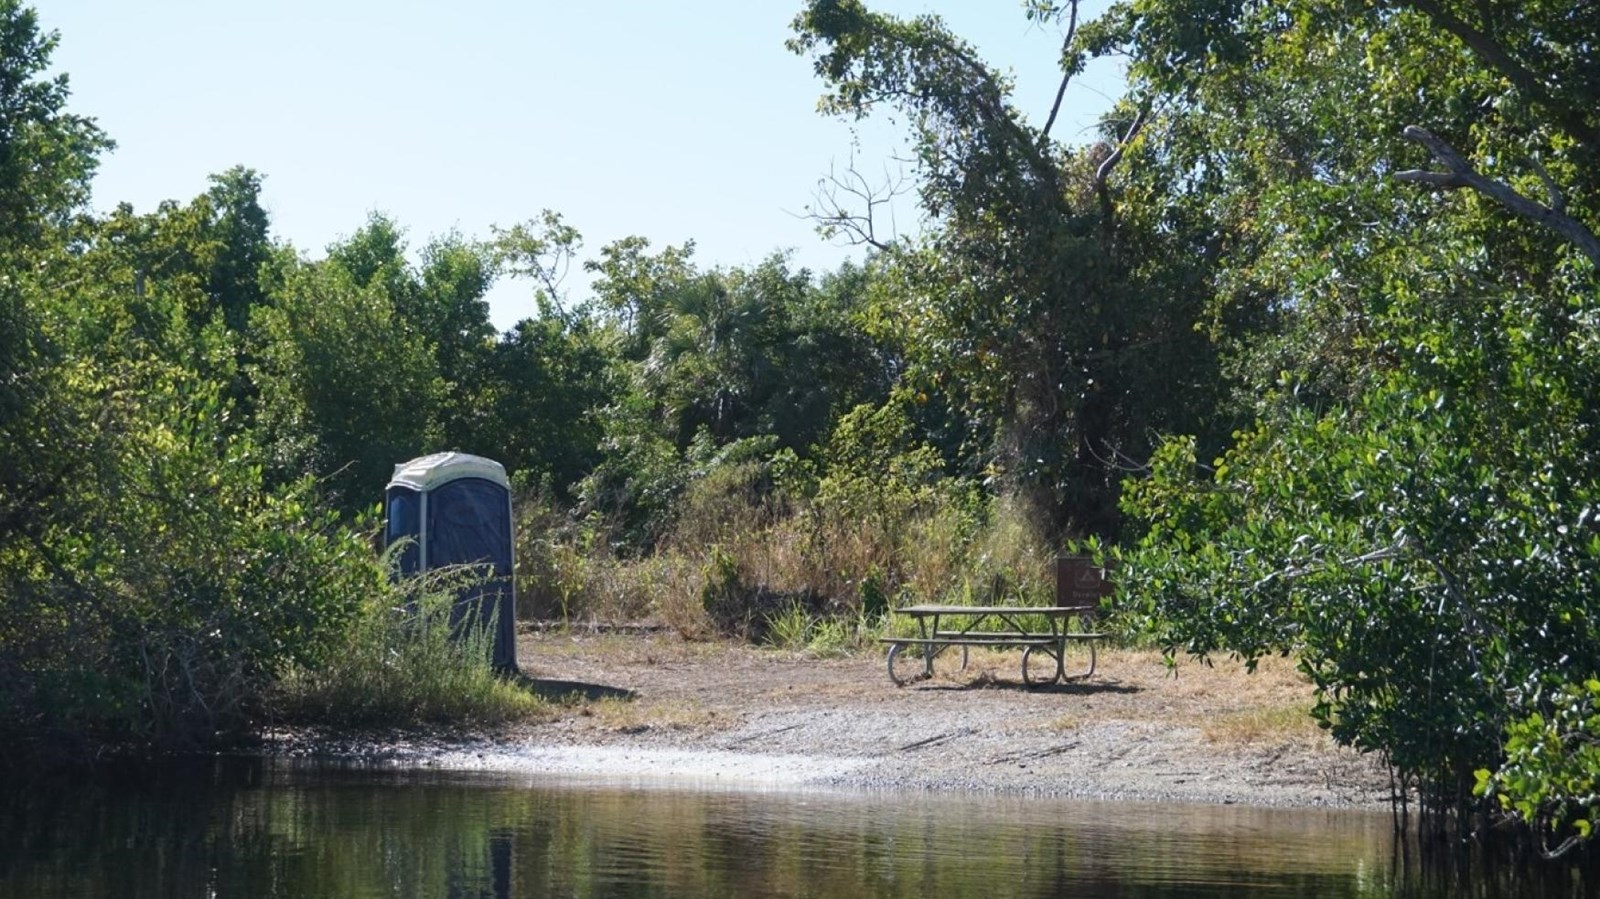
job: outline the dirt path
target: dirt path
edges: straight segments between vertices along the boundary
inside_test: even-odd
[[[953,663],[931,680],[901,689],[891,685],[879,653],[832,659],[723,644],[686,643],[672,635],[523,635],[518,649],[522,666],[548,694],[585,694],[561,702],[551,719],[481,741],[426,752],[426,764],[612,777],[879,788],[998,791],[1108,798],[1273,805],[1372,806],[1383,802],[1389,779],[1373,760],[1334,747],[1309,719],[1310,690],[1286,660],[1267,659],[1253,676],[1232,665],[1182,664],[1175,679],[1154,651],[1103,651],[1094,678],[1064,686],[1030,691],[1020,681],[1019,654],[975,653],[964,672]]]

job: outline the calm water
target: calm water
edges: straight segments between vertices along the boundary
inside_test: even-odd
[[[242,897],[763,897],[1029,897],[1582,895],[1582,885],[1568,875],[1529,881],[1527,872],[1427,873],[1397,858],[1388,815],[911,794],[777,793],[648,788],[519,777],[368,770],[230,760],[198,768],[132,771],[90,782],[37,782],[0,787],[0,897]]]

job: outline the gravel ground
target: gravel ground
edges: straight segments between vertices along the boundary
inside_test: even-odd
[[[957,655],[931,679],[903,688],[891,685],[879,652],[833,659],[725,644],[688,643],[670,635],[528,634],[519,643],[519,661],[541,691],[560,699],[549,719],[477,738],[390,744],[382,754],[392,763],[614,779],[761,786],[973,791],[1141,800],[1291,806],[1370,807],[1384,804],[1390,787],[1386,772],[1372,759],[1333,746],[1304,714],[1311,690],[1286,660],[1266,660],[1254,676],[1229,663],[1180,665],[1174,677],[1155,652],[1103,651],[1094,677],[1037,691],[1021,684],[1019,654],[974,653],[964,670]]]

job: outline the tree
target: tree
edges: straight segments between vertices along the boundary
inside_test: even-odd
[[[437,442],[438,408],[444,389],[435,357],[426,341],[400,316],[392,289],[404,294],[411,288],[403,273],[390,270],[392,259],[356,269],[370,276],[364,283],[343,263],[351,254],[337,251],[321,262],[284,261],[282,285],[251,322],[261,341],[253,377],[261,392],[258,418],[271,450],[270,468],[279,478],[290,482],[306,471],[320,475],[341,507],[352,512],[376,503],[395,463],[417,456]],[[365,248],[361,242],[340,249],[354,252]]]
[[[249,725],[265,687],[287,663],[313,664],[330,649],[354,598],[377,585],[379,572],[363,542],[319,509],[311,482],[299,477],[277,492],[264,487],[256,445],[235,424],[236,409],[224,388],[234,360],[221,315],[207,314],[217,247],[208,203],[170,204],[142,217],[123,207],[101,221],[81,214],[97,152],[110,145],[90,120],[65,113],[67,78],[42,79],[55,38],[38,34],[33,13],[14,2],[0,2],[0,728],[11,748],[42,741],[132,740],[167,745],[193,745]]]
[[[1010,104],[1010,83],[979,61],[974,50],[931,15],[905,21],[870,12],[859,0],[814,0],[796,20],[792,50],[814,55],[816,72],[829,85],[824,111],[859,118],[888,105],[913,122],[920,203],[931,225],[923,240],[882,246],[894,283],[876,316],[882,328],[904,328],[910,373],[924,392],[946,394],[968,424],[968,449],[1007,490],[1028,500],[1051,532],[1110,535],[1118,529],[1116,498],[1122,467],[1148,452],[1150,426],[1200,428],[1214,405],[1207,394],[1215,359],[1205,337],[1194,330],[1204,296],[1193,291],[1185,255],[1171,253],[1192,236],[1125,213],[1110,175],[1145,118],[1136,104],[1118,110],[1106,141],[1080,151],[1061,148]]]
[[[1200,654],[1295,652],[1320,692],[1317,714],[1341,742],[1381,753],[1433,811],[1471,812],[1509,745],[1506,730],[1592,676],[1600,637],[1592,595],[1600,554],[1594,523],[1600,361],[1593,332],[1600,287],[1588,241],[1600,216],[1595,189],[1595,47],[1600,16],[1556,4],[1414,2],[1361,5],[1313,0],[1283,4],[1167,0],[1119,6],[1087,32],[1087,45],[1130,53],[1131,89],[1151,97],[1155,114],[1127,169],[1144,196],[1206,226],[1215,236],[1212,314],[1263,323],[1268,330],[1233,347],[1233,363],[1258,421],[1217,456],[1176,439],[1159,452],[1150,478],[1128,488],[1128,508],[1143,536],[1122,572],[1128,595],[1170,647]],[[1551,804],[1527,806],[1557,825],[1571,824],[1561,786],[1549,781]],[[1529,781],[1516,772],[1497,782],[1513,794]]]
[[[860,403],[877,403],[887,396],[894,373],[888,352],[861,328],[869,275],[851,265],[819,281],[807,270],[793,270],[781,253],[749,268],[700,270],[691,263],[689,248],[669,248],[652,255],[645,240],[632,238],[607,246],[597,264],[596,305],[614,317],[619,359],[614,397],[598,416],[603,428],[603,459],[581,488],[586,505],[620,513],[643,543],[663,527],[680,490],[718,465],[784,450],[808,458],[825,439],[840,416]]]
[[[15,0],[0,1],[0,273],[0,405],[0,541],[16,539],[45,512],[77,466],[84,447],[76,440],[78,409],[60,402],[63,361],[60,349],[49,340],[39,303],[42,294],[66,279],[71,220],[86,200],[99,153],[112,145],[92,120],[65,111],[69,85],[65,75],[42,79],[58,37],[39,32],[36,13]]]
[[[602,327],[587,315],[558,315],[552,310],[523,320],[495,344],[488,355],[472,401],[474,409],[473,444],[500,461],[529,485],[544,485],[557,500],[571,500],[571,489],[598,464],[603,424],[594,413],[613,402],[612,356]]]
[[[262,267],[270,260],[273,249],[267,212],[260,206],[261,176],[251,169],[238,165],[221,174],[210,176],[211,188],[202,196],[209,215],[208,237],[218,245],[207,278],[207,292],[213,309],[220,310],[225,324],[232,332],[243,332],[248,326],[250,311],[265,302],[265,292],[260,280]]]
[[[47,244],[68,224],[72,215],[86,203],[99,154],[114,146],[92,120],[65,111],[69,90],[67,75],[43,78],[59,36],[39,31],[36,13],[18,0],[0,0],[0,224],[0,252],[10,253]]]

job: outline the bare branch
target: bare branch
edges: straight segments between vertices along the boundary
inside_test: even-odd
[[[1446,171],[1434,172],[1411,170],[1395,173],[1396,180],[1449,189],[1470,188],[1497,201],[1509,210],[1554,231],[1575,245],[1596,267],[1600,269],[1600,239],[1582,223],[1568,216],[1559,208],[1544,205],[1522,195],[1506,183],[1489,178],[1478,172],[1446,142],[1419,126],[1407,125],[1403,131],[1404,137],[1422,144]],[[1552,185],[1545,174],[1547,186]]]
[[[1103,186],[1106,182],[1109,174],[1123,156],[1126,149],[1142,128],[1145,120],[1146,110],[1141,108],[1123,137],[1113,151],[1100,165],[1097,169],[1095,177],[1097,185]]]
[[[1424,184],[1443,189],[1455,189],[1469,186],[1468,182],[1458,174],[1417,170],[1407,170],[1396,173],[1394,177],[1398,180],[1406,182]]]
[[[1305,564],[1295,565],[1269,573],[1257,581],[1248,589],[1252,592],[1257,591],[1276,581],[1283,580],[1296,580],[1326,569],[1341,569],[1402,558],[1404,546],[1400,543],[1394,546],[1385,547],[1346,559],[1329,562],[1319,557]]]
[[[1547,861],[1552,861],[1560,858],[1579,845],[1586,841],[1575,833],[1564,840],[1558,847],[1553,850],[1541,846],[1541,857]]]
[[[1064,71],[1049,114],[1040,134],[1041,145],[1046,142],[1056,120],[1063,101],[1064,95],[1072,76],[1071,69]],[[1069,23],[1063,40],[1062,55],[1064,61],[1071,47],[1077,26],[1079,9],[1079,0],[1069,0]]]
[[[806,207],[807,213],[826,237],[842,236],[851,244],[870,246],[881,251],[888,250],[896,238],[892,235],[886,239],[879,238],[877,217],[881,208],[889,206],[891,213],[893,200],[907,191],[904,170],[891,175],[886,167],[882,181],[874,184],[864,177],[852,160],[842,175],[832,165],[826,177],[819,179],[815,204]]]

